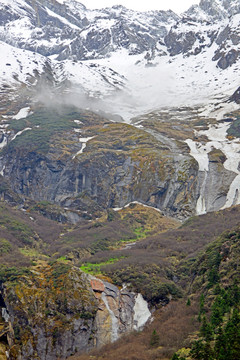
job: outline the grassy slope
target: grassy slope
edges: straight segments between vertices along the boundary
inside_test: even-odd
[[[176,268],[176,272],[185,291],[182,299],[171,303],[167,306],[158,310],[154,314],[154,320],[141,333],[133,334],[126,338],[120,340],[113,345],[109,345],[98,351],[94,351],[89,355],[75,356],[70,359],[75,360],[83,360],[94,359],[99,360],[106,359],[110,360],[115,359],[119,360],[152,359],[166,360],[171,358],[174,352],[180,349],[179,353],[185,360],[185,355],[190,353],[191,343],[198,339],[202,339],[198,332],[201,326],[199,322],[200,295],[204,294],[205,299],[204,308],[207,318],[211,320],[213,304],[217,297],[216,286],[227,291],[232,289],[232,284],[240,279],[239,260],[239,243],[240,239],[239,216],[239,206],[220,212],[214,213],[191,219],[179,229],[170,232],[172,241],[171,248],[173,243],[173,233],[184,236],[185,246],[189,238],[193,237],[193,242],[190,254],[180,261]],[[223,329],[226,325],[232,311],[231,305],[223,323]],[[152,343],[154,330],[158,336],[153,346]],[[211,344],[214,348],[214,338]],[[194,241],[198,237],[198,243]],[[198,236],[203,233],[204,237]],[[222,359],[227,360],[228,356]],[[210,229],[215,229],[214,233]],[[167,231],[165,235],[169,236]]]
[[[174,352],[180,348],[189,346],[192,334],[200,327],[197,320],[199,308],[199,297],[202,290],[206,293],[210,308],[213,295],[208,285],[212,275],[208,273],[213,267],[217,254],[224,254],[217,269],[221,280],[221,286],[226,287],[232,283],[233,279],[239,277],[237,262],[239,255],[239,230],[233,230],[239,223],[239,217],[240,207],[237,206],[223,211],[189,219],[184,225],[176,228],[177,224],[165,218],[159,212],[135,204],[117,213],[109,213],[106,217],[92,223],[86,222],[73,227],[64,226],[43,217],[34,212],[22,212],[1,203],[0,219],[1,275],[2,281],[6,275],[13,281],[24,271],[24,267],[30,268],[32,262],[40,264],[55,259],[69,264],[74,263],[80,265],[86,263],[95,264],[97,271],[101,276],[105,275],[113,279],[116,283],[124,281],[131,282],[133,287],[144,294],[152,303],[168,303],[169,293],[178,298],[180,294],[183,300],[173,301],[168,306],[155,311],[154,320],[141,334],[133,334],[117,342],[114,346],[110,345],[93,355],[97,359],[123,359],[128,360],[138,358],[145,359],[169,359]],[[125,246],[126,241],[130,241],[135,237],[137,243],[134,247],[126,249],[118,248],[121,244]],[[160,337],[156,348],[150,345],[154,329]],[[187,298],[191,298],[191,306],[186,306]],[[81,359],[90,358],[85,354]],[[125,229],[126,239],[122,238]],[[12,265],[20,267],[14,270]],[[225,231],[225,236],[218,236]]]

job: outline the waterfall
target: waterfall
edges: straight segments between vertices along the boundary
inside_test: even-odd
[[[8,313],[6,308],[2,308],[2,318],[6,321],[4,322],[8,322],[10,317]]]
[[[113,342],[117,340],[119,336],[118,334],[119,326],[118,320],[115,315],[111,308],[110,308],[106,294],[103,291],[102,295],[102,299],[108,311],[111,318],[112,323],[111,340]]]
[[[226,157],[226,161],[224,161],[223,165],[225,169],[236,174],[236,176],[230,185],[227,195],[225,205],[221,209],[227,208],[233,205],[240,204],[240,172],[239,168],[240,160],[240,146],[238,138],[230,140],[227,137],[227,131],[231,125],[229,122],[226,122],[215,125],[209,125],[208,130],[201,130],[195,133],[199,136],[205,136],[208,138],[208,142],[204,144],[188,139],[185,141],[190,149],[190,155],[195,158],[199,165],[199,172],[205,171],[205,177],[200,190],[200,195],[197,202],[196,211],[198,215],[205,213],[208,210],[206,204],[204,196],[209,168],[209,164],[208,153],[214,148],[222,151],[222,152]]]
[[[205,169],[205,173],[203,182],[201,186],[199,198],[198,197],[196,208],[196,214],[199,215],[205,214],[207,212],[206,209],[205,192],[207,180],[208,174],[208,173]]]

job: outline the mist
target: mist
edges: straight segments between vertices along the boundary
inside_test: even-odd
[[[104,84],[102,79],[95,86],[90,82],[96,80],[89,76],[88,83],[85,78],[81,79],[81,75],[78,76],[78,82],[64,81],[57,85],[42,76],[39,80],[37,85],[34,89],[33,103],[39,102],[48,107],[52,107],[59,109],[62,107],[71,105],[84,110],[89,110],[100,114],[113,121],[118,121],[130,123],[132,118],[162,107],[171,106],[176,96],[175,92],[176,82],[171,70],[166,71],[166,68],[158,64],[148,67],[143,63],[136,65],[135,63],[125,68],[120,64],[112,63],[110,68],[114,67],[118,76],[125,79],[122,84],[113,86],[108,80],[104,78]],[[97,70],[98,77],[101,68]],[[92,68],[90,74],[92,77]]]

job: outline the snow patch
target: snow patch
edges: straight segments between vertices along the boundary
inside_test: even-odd
[[[31,130],[33,129],[28,127],[16,133],[11,140],[12,141],[18,136],[19,136],[24,132],[30,130]]]
[[[151,314],[148,308],[148,304],[143,298],[141,294],[140,293],[136,296],[135,300],[134,311],[134,329],[137,330],[141,330],[148,320],[150,319],[151,315]]]
[[[82,146],[80,150],[71,158],[73,159],[77,158],[75,157],[77,156],[82,153],[83,153],[83,151],[86,147],[87,142],[94,138],[95,136],[91,137],[83,138],[79,138],[80,143],[81,141]]]
[[[3,318],[5,322],[9,322],[10,317],[6,308],[2,308],[2,318]]]
[[[161,213],[161,209],[160,211],[159,209],[145,204],[138,201],[134,201],[132,202],[131,202],[127,204],[122,207],[117,207],[113,208],[114,211],[118,211],[123,210],[123,209],[128,207],[132,204],[138,204],[145,207],[155,210]]]
[[[3,140],[0,144],[0,149],[4,148],[7,144],[8,143],[7,138],[4,134],[3,136],[4,136]]]
[[[222,208],[223,209],[227,208],[233,205],[240,204],[240,172],[239,168],[240,160],[240,143],[239,139],[228,140],[227,135],[227,131],[231,125],[228,121],[214,125],[209,125],[209,129],[205,130],[196,131],[196,135],[200,136],[203,135],[207,137],[209,141],[205,144],[188,139],[185,141],[188,145],[190,149],[190,155],[194,157],[198,163],[199,167],[199,171],[205,172],[204,179],[200,191],[200,195],[197,202],[196,213],[199,215],[207,212],[205,203],[206,203],[204,195],[205,193],[205,188],[207,180],[207,176],[209,169],[209,161],[208,154],[213,149],[221,150],[226,157],[226,161],[222,164],[226,170],[233,172],[237,175],[234,179],[230,186],[225,204]]]
[[[20,110],[13,118],[13,119],[18,120],[25,118],[30,114],[30,107],[26,107],[21,109]]]
[[[5,164],[0,171],[0,175],[3,176],[4,176]]]

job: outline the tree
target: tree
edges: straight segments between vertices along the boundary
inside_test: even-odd
[[[150,346],[153,347],[158,347],[160,342],[160,338],[156,330],[154,329],[151,335],[150,342]]]
[[[207,322],[206,316],[203,317],[202,325],[200,329],[200,335],[204,338],[206,342],[211,341],[213,337],[213,332],[211,324]]]
[[[214,360],[214,353],[211,347],[209,342],[203,342],[202,340],[198,340],[193,343],[192,348],[190,352],[190,354],[193,359],[200,360]]]
[[[189,306],[191,306],[191,302],[189,298],[188,299],[186,305]]]
[[[180,360],[180,358],[175,352],[171,359],[172,360]]]
[[[222,300],[220,296],[217,296],[217,297],[214,302],[211,308],[211,324],[215,327],[219,326],[222,322],[223,320],[223,316],[225,312],[225,305],[223,300]]]

